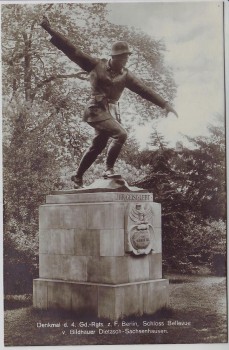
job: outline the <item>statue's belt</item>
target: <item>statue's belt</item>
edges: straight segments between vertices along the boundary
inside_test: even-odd
[[[108,98],[104,95],[92,95],[91,94],[90,99],[95,101],[96,102],[101,102],[105,103],[118,104],[118,101],[113,99]]]
[[[96,104],[103,106],[103,108],[107,109],[113,118],[117,120],[120,124],[121,122],[120,111],[119,106],[119,102],[116,100],[110,99],[103,95],[91,95],[88,107],[93,106]]]

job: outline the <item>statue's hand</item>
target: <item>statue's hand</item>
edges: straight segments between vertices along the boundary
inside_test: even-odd
[[[51,28],[51,26],[49,20],[47,16],[43,15],[43,18],[40,24],[42,28],[44,28],[46,30],[50,28]]]
[[[166,103],[165,107],[166,111],[166,117],[170,111],[172,113],[178,118],[178,114],[177,113],[169,103]]]

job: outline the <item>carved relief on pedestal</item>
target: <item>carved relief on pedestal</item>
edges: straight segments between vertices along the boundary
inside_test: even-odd
[[[152,207],[150,203],[130,203],[127,207],[125,215],[125,252],[131,252],[136,255],[149,254],[153,249],[154,234],[153,223],[153,211]]]

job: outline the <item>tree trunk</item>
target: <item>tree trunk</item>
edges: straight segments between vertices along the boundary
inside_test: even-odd
[[[31,78],[32,74],[31,65],[31,41],[28,37],[26,33],[23,33],[24,43],[25,44],[24,51],[24,82],[25,98],[27,102],[31,101]]]

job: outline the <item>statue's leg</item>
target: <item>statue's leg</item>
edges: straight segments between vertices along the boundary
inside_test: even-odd
[[[98,156],[103,150],[106,147],[109,137],[105,132],[100,132],[95,129],[95,136],[92,142],[92,144],[85,153],[82,158],[79,165],[76,175],[77,178],[81,178],[82,180],[83,175],[86,171],[94,162]]]
[[[86,171],[93,163],[106,146],[109,138],[111,137],[113,139],[109,146],[107,154],[106,165],[107,170],[112,171],[114,164],[117,159],[122,147],[125,142],[127,138],[127,132],[114,118],[103,121],[94,123],[89,123],[95,130],[95,136],[93,140],[91,145],[82,158],[75,176],[72,176],[72,179],[78,187],[82,186],[82,179],[83,175]]]
[[[125,129],[121,126],[119,122],[112,118],[105,121],[99,125],[97,126],[101,129],[101,128],[105,128],[107,136],[108,135],[113,139],[109,146],[107,154],[106,163],[106,170],[114,169],[113,168],[115,163],[119,155],[123,145],[125,142],[127,138],[127,133]]]

